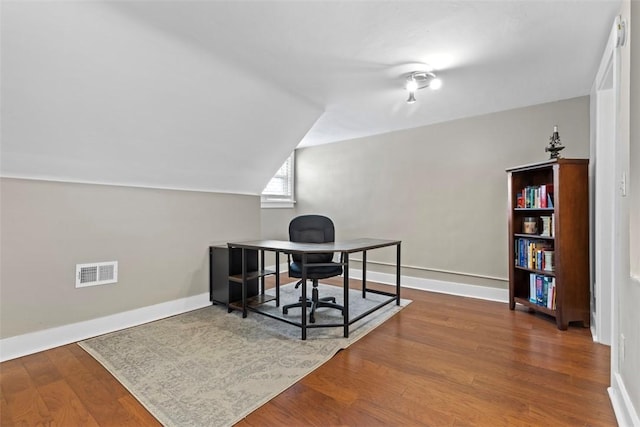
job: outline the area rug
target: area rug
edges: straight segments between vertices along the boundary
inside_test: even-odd
[[[409,304],[410,300],[402,300],[399,307],[393,302],[350,326],[349,338],[343,338],[343,327],[308,329],[306,341],[301,340],[301,328],[251,312],[244,320],[239,311],[228,313],[225,307],[216,305],[83,341],[78,344],[108,369],[164,426],[231,426],[324,363],[340,350],[346,348]],[[352,290],[350,294],[350,317],[354,318],[387,297],[369,293],[366,299],[362,298],[361,291]],[[321,308],[316,313],[316,323],[332,323],[341,321],[340,310]],[[281,287],[281,305],[297,301],[301,291],[290,284]],[[321,296],[334,296],[341,304],[343,288],[320,284]],[[301,309],[290,309],[287,317],[299,322]],[[272,311],[282,313],[270,303]]]

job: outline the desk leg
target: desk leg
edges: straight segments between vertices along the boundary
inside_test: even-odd
[[[400,290],[401,262],[401,245],[399,242],[397,245],[396,273],[396,290],[397,298],[396,305],[400,306],[400,300],[401,298],[400,294]]]
[[[264,249],[260,250],[260,262],[259,269],[265,270],[265,253]],[[260,291],[261,295],[265,295],[265,277],[261,275],[260,280]]]
[[[279,256],[280,252],[279,251],[275,251],[275,269],[276,275],[275,279],[276,307],[279,307],[280,303],[280,292],[279,288],[280,284],[280,280],[279,275],[280,277]]]
[[[344,296],[344,307],[343,311],[344,321],[344,337],[348,339],[349,333],[349,254],[345,252],[344,257],[344,273],[343,280]]]
[[[301,339],[306,341],[306,325],[307,303],[306,305],[307,297],[307,254],[303,252],[302,257],[302,272],[301,276],[302,284],[302,291],[301,316],[302,314],[301,323],[302,335]]]
[[[246,297],[247,289],[246,291],[247,283],[247,268],[246,249],[242,247],[242,282],[241,286],[242,290],[242,313],[243,318],[247,318]]]
[[[367,250],[363,251],[362,270],[362,298],[366,298],[366,275],[367,267],[366,269],[367,255]]]

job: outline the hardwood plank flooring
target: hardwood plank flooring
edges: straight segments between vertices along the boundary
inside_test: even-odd
[[[306,425],[365,426],[615,426],[616,422],[608,396],[610,347],[593,343],[589,329],[571,325],[568,331],[559,331],[550,318],[521,309],[510,311],[506,304],[407,289],[403,289],[403,296],[414,302],[392,318],[238,423],[238,427]],[[158,422],[113,376],[75,343],[0,364],[0,425],[5,426],[158,426]],[[359,281],[353,281],[353,287],[360,287]],[[290,281],[283,274],[282,283]],[[332,282],[340,286],[340,278]]]

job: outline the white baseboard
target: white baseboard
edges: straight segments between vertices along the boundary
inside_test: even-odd
[[[11,337],[0,340],[0,361],[4,361],[75,342],[118,330],[146,323],[211,305],[208,292],[202,294],[128,311],[90,320]]]
[[[508,301],[508,289],[504,289],[453,282],[426,279],[409,276],[401,276],[401,287],[448,294],[507,303]],[[392,285],[396,285],[396,278],[395,274],[383,273],[367,271],[367,279],[374,282]],[[362,269],[349,268],[350,277],[357,279],[362,279]],[[280,263],[280,273],[287,272],[289,266],[285,263]],[[266,266],[266,269],[275,270],[275,266]]]
[[[617,372],[613,377],[613,385],[607,389],[610,397],[618,425],[621,427],[636,427],[640,426],[640,418],[638,413],[634,407],[630,397],[627,391],[623,379]]]
[[[592,340],[597,343],[599,343],[599,339],[597,335],[597,331],[595,327],[593,316],[592,316],[591,320],[590,331],[592,336]]]
[[[402,287],[453,295],[508,303],[508,289],[504,289],[453,282],[444,281],[406,276],[401,276],[401,285]],[[382,283],[392,285],[396,285],[396,278],[395,274],[372,272],[367,270],[367,281]],[[350,278],[362,279],[362,270],[356,269],[349,269]]]

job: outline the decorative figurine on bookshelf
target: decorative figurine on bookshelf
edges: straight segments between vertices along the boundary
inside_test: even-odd
[[[549,146],[545,147],[545,152],[550,152],[550,160],[560,158],[560,151],[565,148],[561,143],[558,131],[558,126],[555,124],[552,136],[550,138]]]

